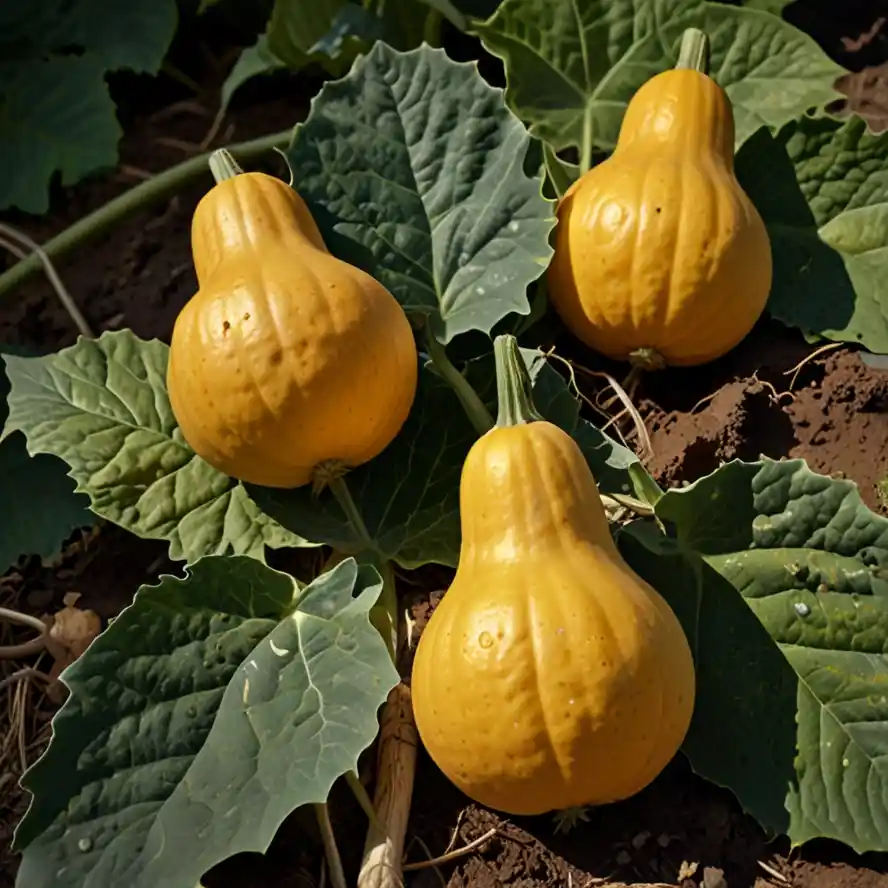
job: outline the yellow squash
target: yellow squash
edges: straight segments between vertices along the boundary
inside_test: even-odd
[[[680,623],[664,599],[625,563],[612,540],[593,476],[575,441],[556,426],[537,417],[527,399],[526,372],[513,337],[501,335],[495,342],[500,403],[498,425],[474,444],[464,464],[460,493],[462,544],[456,576],[420,638],[411,675],[416,727],[431,757],[450,780],[473,800],[512,815],[534,815],[575,806],[607,803],[631,796],[652,781],[676,753],[689,727],[695,696],[695,675],[691,653]]]
[[[219,151],[210,160],[217,183],[199,202],[192,221],[192,248],[199,290],[178,315],[172,336],[167,381],[172,408],[184,438],[203,459],[222,472],[240,480],[271,487],[290,488],[309,484],[323,466],[353,467],[365,463],[385,449],[400,430],[412,406],[417,385],[418,357],[410,323],[395,298],[372,276],[330,254],[303,199],[282,180],[260,173],[242,173],[227,152]]]
[[[725,354],[747,335],[765,308],[772,282],[772,258],[768,234],[757,210],[739,184],[734,173],[734,120],[728,96],[704,71],[709,45],[704,33],[690,28],[684,35],[678,67],[649,79],[630,100],[613,155],[581,176],[564,195],[559,205],[554,256],[548,271],[549,296],[554,307],[574,336],[604,355],[649,369],[670,365],[699,365]]]

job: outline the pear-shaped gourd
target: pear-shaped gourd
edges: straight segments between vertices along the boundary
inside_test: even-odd
[[[218,183],[200,200],[192,220],[192,248],[199,289],[178,315],[172,336],[167,381],[172,408],[184,438],[198,455],[227,476],[268,487],[291,488],[318,481],[320,471],[330,473],[364,464],[385,449],[400,430],[411,408],[417,387],[418,357],[410,323],[395,298],[372,276],[330,254],[304,201],[291,186],[262,172],[242,173],[228,153],[220,149],[209,160]]]
[[[747,335],[765,308],[772,281],[772,259],[769,238],[760,215],[736,179],[734,169],[734,120],[728,95],[704,71],[708,63],[708,40],[702,32],[690,28],[684,36],[677,68],[655,75],[639,89],[628,104],[614,154],[576,180],[560,200],[553,259],[548,270],[549,297],[555,309],[574,336],[604,355],[649,369],[670,365],[699,365],[725,354]]]
[[[680,623],[664,599],[626,564],[613,542],[595,482],[581,450],[567,433],[536,415],[528,400],[526,371],[513,336],[499,336],[495,342],[500,408],[496,426],[473,445],[465,461],[460,488],[462,543],[456,576],[420,637],[412,672],[412,692],[416,726],[430,757],[457,787],[476,802],[515,815],[534,815],[570,807],[611,802],[631,796],[651,782],[677,752],[689,726],[695,698],[695,675],[691,652]]]

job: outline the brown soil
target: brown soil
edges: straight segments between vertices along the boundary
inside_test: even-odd
[[[802,888],[888,888],[888,855],[857,856],[836,843],[812,843],[790,856],[785,841],[768,844],[754,821],[742,814],[731,795],[698,779],[680,758],[649,788],[628,802],[599,809],[567,835],[556,833],[551,817],[509,820],[469,803],[421,755],[406,857],[413,862],[445,851],[457,831],[457,847],[495,829],[487,844],[451,864],[406,873],[407,887],[535,888],[629,883],[741,888],[769,885]],[[888,474],[888,374],[868,369],[850,348],[831,348],[794,369],[815,350],[795,331],[765,320],[735,352],[704,369],[658,373],[643,380],[637,396],[651,434],[654,456],[649,467],[663,484],[678,484],[714,470],[723,460],[781,456],[804,457],[815,471],[843,474],[858,483],[869,506],[880,508],[875,484]],[[208,175],[167,204],[141,213],[60,265],[62,277],[96,331],[129,326],[141,337],[168,339],[174,316],[196,288],[187,238],[191,212],[209,182]],[[84,595],[79,604],[109,618],[129,602],[137,586],[182,568],[166,561],[164,545],[140,540],[106,525],[51,567],[28,561],[3,581],[2,600],[39,615],[72,590]],[[59,194],[47,219],[9,219],[41,242],[136,182],[146,172],[156,172],[182,160],[205,136],[213,115],[213,97],[199,96],[128,127],[118,172]],[[848,110],[870,116],[875,129],[888,108],[888,77],[878,68],[888,57],[878,3],[846,3],[795,3],[787,13],[855,73],[844,81]],[[267,855],[243,855],[219,867],[206,882],[211,887],[318,884],[319,856],[304,817],[286,825]],[[29,344],[51,351],[75,342],[76,331],[46,282],[38,279],[0,305],[0,344]],[[313,86],[293,99],[287,87],[247,88],[215,144],[241,140],[291,126],[304,114]],[[350,872],[360,856],[364,823],[347,793],[338,788],[331,801],[335,825]],[[26,803],[10,781],[0,779],[0,887],[13,884],[15,862],[8,850],[9,830]],[[446,586],[447,575],[432,569],[419,575],[426,589]],[[45,722],[53,709],[31,692],[35,716]],[[414,608],[421,626],[429,611],[428,592]],[[580,359],[578,349],[559,336],[558,352]],[[282,173],[273,157],[265,168]],[[0,661],[0,678],[13,667]],[[303,848],[294,864],[294,847]]]

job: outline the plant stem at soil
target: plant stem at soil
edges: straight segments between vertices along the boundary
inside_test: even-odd
[[[208,158],[212,152],[206,152],[158,174],[113,199],[46,242],[43,246],[44,253],[54,262],[107,231],[116,224],[160,201],[168,199],[188,183],[207,172]],[[229,146],[228,151],[243,162],[267,153],[273,149],[288,146],[294,131],[290,129],[249,141]],[[34,252],[0,276],[0,297],[27,281],[43,267],[40,257]]]
[[[416,763],[418,736],[413,716],[410,688],[402,681],[390,693],[384,708],[381,723],[374,808],[378,814],[378,822],[369,826],[357,883],[358,888],[402,888],[402,858],[411,805]]]
[[[317,821],[322,839],[329,871],[331,885],[335,888],[348,888],[344,870],[330,819],[327,803],[314,804]]]
[[[427,330],[426,340],[429,356],[438,371],[454,390],[471,422],[479,435],[483,435],[494,426],[494,419],[475,390],[465,377],[451,362],[447,356],[445,349],[430,330]]]
[[[368,815],[369,823],[357,888],[402,888],[401,867],[416,764],[417,735],[413,717],[409,688],[401,681],[389,694],[382,713],[377,764],[375,797],[371,804],[356,775],[347,774],[346,779],[361,806]],[[383,637],[393,661],[397,664],[406,633],[402,631],[403,621],[399,620],[397,592],[393,567],[390,561],[383,560],[377,565],[383,580],[380,596],[370,613],[370,620]],[[342,508],[364,550],[371,554],[379,554],[343,476],[332,472],[327,484]],[[333,882],[333,862],[328,856]],[[332,842],[332,828],[329,833]]]

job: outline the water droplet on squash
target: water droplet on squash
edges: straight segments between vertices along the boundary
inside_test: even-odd
[[[804,617],[808,616],[810,613],[810,607],[806,603],[802,602],[796,602],[794,605],[794,609],[799,616]]]
[[[90,851],[92,847],[92,841],[87,837],[80,838],[77,843],[77,846],[80,851],[85,853]]]
[[[478,642],[481,647],[486,649],[490,648],[494,644],[494,640],[490,633],[485,631],[480,634],[478,638]]]

